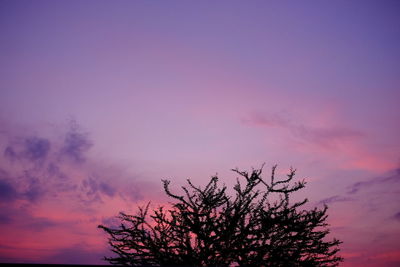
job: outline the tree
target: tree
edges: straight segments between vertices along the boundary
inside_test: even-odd
[[[290,194],[304,188],[305,180],[291,184],[296,172],[292,168],[286,178],[279,180],[274,179],[277,166],[273,166],[269,183],[261,177],[262,169],[254,169],[250,172],[234,170],[244,180],[244,184],[238,179],[233,189],[234,195],[230,196],[225,185],[218,187],[218,176],[212,177],[209,183],[203,188],[195,186],[188,178],[188,187],[182,186],[183,195],[172,193],[169,187],[170,181],[163,180],[165,193],[175,201],[169,208],[162,207],[156,208],[149,216],[149,204],[145,207],[141,207],[136,215],[120,213],[119,218],[122,222],[119,228],[114,229],[102,225],[98,226],[109,234],[109,243],[116,257],[104,258],[113,264],[137,266],[229,266],[233,264],[241,266],[337,266],[343,259],[337,255],[341,241],[336,239],[325,241],[330,231],[327,227],[327,206],[321,209],[315,208],[308,210],[300,209],[308,200],[292,203],[288,200]]]

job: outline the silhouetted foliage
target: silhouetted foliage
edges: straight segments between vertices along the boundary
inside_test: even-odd
[[[188,187],[182,187],[183,195],[172,193],[169,187],[170,181],[163,180],[164,188],[167,195],[176,201],[169,208],[159,207],[149,216],[149,204],[145,207],[139,208],[137,215],[120,214],[121,224],[119,228],[115,229],[100,225],[110,236],[109,243],[117,256],[105,259],[114,264],[137,266],[227,266],[234,264],[241,266],[337,266],[342,259],[337,253],[341,242],[336,239],[325,241],[326,235],[330,232],[327,228],[327,205],[322,209],[315,208],[310,210],[299,209],[306,203],[308,199],[291,204],[288,195],[305,187],[304,180],[290,184],[296,174],[293,168],[284,180],[275,180],[275,165],[268,183],[261,177],[262,168],[251,172],[232,170],[244,178],[244,183],[238,179],[234,188],[234,196],[228,196],[225,184],[219,188],[217,176],[213,177],[203,189],[194,185],[188,180]]]

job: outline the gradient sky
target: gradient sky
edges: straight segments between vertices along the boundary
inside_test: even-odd
[[[154,203],[166,203],[160,180],[168,177],[177,189],[189,177],[197,184],[204,184],[216,172],[227,185],[233,185],[236,176],[229,170],[236,167],[245,170],[266,163],[265,174],[274,163],[279,165],[279,175],[285,175],[291,165],[297,169],[298,178],[306,178],[307,187],[297,196],[310,198],[310,207],[328,204],[332,235],[343,241],[341,255],[345,257],[344,266],[400,266],[400,104],[400,1],[51,1],[22,1],[0,0],[0,262],[61,263],[99,264],[104,255],[109,255],[106,237],[96,225],[116,223],[114,217],[119,211],[134,212],[137,206],[150,200]]]

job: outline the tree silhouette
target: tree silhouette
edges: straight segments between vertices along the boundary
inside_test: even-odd
[[[316,208],[309,210],[300,209],[308,199],[291,204],[288,195],[305,187],[304,179],[290,185],[295,175],[295,170],[291,169],[286,179],[275,180],[276,165],[272,168],[271,181],[267,182],[261,177],[262,169],[253,169],[251,173],[233,169],[245,181],[241,183],[238,177],[232,196],[228,195],[226,185],[218,186],[218,177],[214,175],[204,189],[193,185],[188,178],[188,187],[182,186],[183,194],[179,195],[171,192],[169,187],[170,181],[163,180],[165,193],[175,201],[170,208],[160,207],[149,214],[149,204],[145,207],[141,207],[136,215],[120,213],[119,217],[122,222],[119,228],[115,229],[100,225],[98,226],[109,234],[109,243],[116,257],[104,258],[113,264],[137,266],[229,266],[233,264],[241,266],[337,266],[343,259],[337,255],[341,241],[336,239],[325,241],[328,232],[327,225],[327,206],[321,209]]]

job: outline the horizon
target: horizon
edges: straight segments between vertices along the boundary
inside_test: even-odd
[[[295,196],[309,199],[308,207],[327,205],[331,236],[342,241],[340,254],[345,260],[338,266],[400,266],[400,210],[398,206],[400,198],[400,105],[400,1],[271,2],[211,1],[194,2],[172,1],[13,1],[1,0],[0,8],[0,263],[74,264],[107,264],[102,258],[111,254],[106,235],[96,227],[100,224],[113,225],[119,212],[134,213],[139,206],[151,201],[153,206],[168,204],[160,179],[170,179],[172,188],[177,192],[189,177],[195,185],[203,185],[215,174],[230,188],[237,177],[230,169],[250,170],[264,165],[265,178],[273,165],[278,164],[277,175],[284,178],[291,167],[297,169],[296,179],[306,179],[308,185]]]

